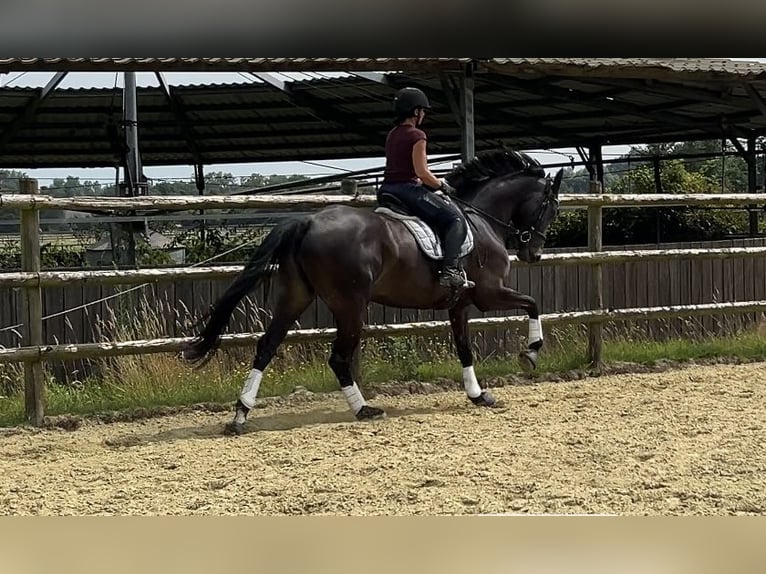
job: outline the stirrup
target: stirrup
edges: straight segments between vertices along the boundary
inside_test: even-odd
[[[475,287],[475,283],[467,279],[465,272],[454,268],[446,268],[442,270],[439,279],[439,284],[446,287],[451,287],[457,289],[467,289]]]

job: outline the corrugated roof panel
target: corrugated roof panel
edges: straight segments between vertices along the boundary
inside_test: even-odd
[[[140,70],[229,71],[233,70],[250,71],[334,71],[419,69],[423,71],[430,67],[436,69],[446,66],[459,66],[472,61],[495,68],[522,69],[531,72],[548,68],[562,68],[589,70],[652,69],[688,73],[719,73],[745,76],[766,75],[766,67],[763,63],[720,59],[688,58],[496,58],[482,59],[457,58],[0,58],[0,70],[102,70]]]
[[[643,137],[663,138],[706,133],[713,139],[720,136],[721,114],[727,114],[729,125],[743,129],[764,129],[766,119],[755,101],[743,89],[718,97],[729,90],[732,80],[672,73],[643,91],[644,79],[584,75],[581,70],[599,65],[600,59],[586,65],[575,59],[546,59],[534,69],[557,73],[551,78],[539,73],[535,80],[501,76],[505,72],[477,73],[475,101],[477,149],[502,143],[514,147],[539,144],[569,146],[600,138],[614,142],[642,129]],[[397,87],[412,83],[427,88],[435,109],[426,119],[431,151],[452,153],[459,150],[460,130],[438,76],[431,69],[427,75],[388,75],[384,83],[358,77],[320,78],[295,82],[287,93],[267,83],[173,87],[204,163],[234,161],[256,157],[314,159],[355,156],[362,149],[380,156],[385,136],[391,125],[391,98]],[[121,119],[122,99],[121,89],[56,89],[0,149],[0,166],[21,168],[46,165],[114,165],[121,143],[113,137]],[[145,165],[195,161],[181,123],[159,87],[139,88],[139,136]],[[0,134],[8,128],[40,91],[32,88],[0,88]],[[690,124],[685,129],[666,120],[673,119]],[[612,94],[611,99],[594,97],[593,92]],[[610,72],[622,73],[611,59]],[[292,101],[289,91],[300,94]],[[747,80],[756,90],[761,85]],[[561,76],[562,70],[573,76]]]
[[[159,70],[208,71],[215,70],[228,71],[232,70],[249,71],[334,71],[392,69],[416,66],[458,66],[464,63],[470,62],[470,58],[0,58],[0,69],[19,70],[27,69],[42,70],[103,70],[112,71],[127,70],[146,71]]]
[[[650,70],[655,69],[662,69],[670,71],[687,73],[702,72],[711,72],[738,75],[766,75],[766,64],[759,62],[738,61],[729,59],[689,58],[668,58],[664,59],[654,58],[493,58],[491,63],[501,66],[519,66],[542,67],[565,66],[590,70],[607,69],[618,71],[629,68]]]

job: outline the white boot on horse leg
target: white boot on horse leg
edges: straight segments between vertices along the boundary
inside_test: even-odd
[[[369,406],[363,396],[355,381],[352,385],[341,387],[343,393],[351,410],[355,415],[358,420],[370,420],[385,417],[385,412],[380,408]]]
[[[247,415],[251,409],[255,406],[257,396],[264,372],[254,368],[250,372],[241,390],[236,406],[236,411],[234,421],[226,428],[227,432],[233,433],[239,435],[243,433]]]
[[[534,370],[537,365],[539,352],[543,344],[543,335],[541,323],[538,317],[534,319],[529,318],[529,331],[527,348],[519,354],[519,361],[523,370],[528,372]]]
[[[463,367],[463,379],[465,391],[469,399],[474,405],[490,407],[495,406],[496,400],[492,394],[488,391],[481,389],[477,380],[473,366]]]

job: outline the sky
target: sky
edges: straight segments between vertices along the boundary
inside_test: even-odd
[[[283,174],[301,174],[312,176],[339,174],[349,171],[380,167],[384,164],[384,158],[364,158],[344,160],[331,160],[312,162],[299,162],[224,164],[205,165],[205,173],[220,171],[230,173],[236,177],[259,173],[264,175]],[[115,168],[60,168],[54,169],[22,169],[31,177],[38,179],[41,186],[50,184],[53,179],[69,176],[79,177],[81,181],[90,180],[113,182],[115,178]],[[170,85],[220,83],[253,83],[257,81],[253,76],[243,73],[213,72],[205,73],[168,72],[163,74]],[[122,87],[123,74],[111,72],[71,72],[58,87],[63,88],[91,87],[111,88],[115,86]],[[55,74],[48,72],[12,72],[7,74],[0,74],[0,87],[43,87]],[[143,173],[150,179],[193,179],[193,166],[146,166]],[[544,164],[567,161],[569,155],[577,157],[576,150],[563,148],[553,151],[531,150],[531,155]],[[135,75],[138,86],[159,86],[154,74],[149,72],[140,72]],[[603,157],[612,157],[628,152],[629,146],[610,146],[603,149]],[[283,74],[287,78],[302,78],[345,75],[336,73]],[[766,58],[731,58],[733,59],[766,62]]]

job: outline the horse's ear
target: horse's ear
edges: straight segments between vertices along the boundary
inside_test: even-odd
[[[553,193],[558,197],[560,185],[562,181],[563,175],[563,168],[559,169],[554,178],[553,187],[552,185]]]

